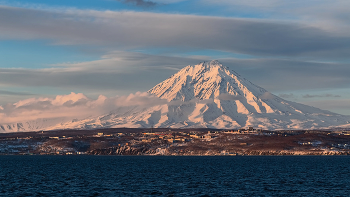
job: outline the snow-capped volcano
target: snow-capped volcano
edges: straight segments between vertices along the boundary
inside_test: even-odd
[[[233,105],[243,105],[252,112],[272,112],[271,107],[267,105],[262,99],[267,98],[272,96],[264,89],[251,83],[251,82],[243,78],[234,72],[230,72],[228,68],[222,65],[217,61],[215,60],[210,62],[206,62],[193,66],[188,66],[182,69],[177,73],[161,83],[160,83],[150,90],[149,93],[153,94],[163,99],[167,99],[169,101],[173,101],[178,100],[186,102],[195,99],[202,100],[215,99],[218,105],[219,100],[223,101],[226,100],[233,100]]]
[[[147,106],[137,104],[119,107],[104,115],[94,116],[86,119],[74,120],[54,125],[49,126],[45,123],[45,127],[39,129],[58,129],[69,128],[80,129],[128,127],[146,127],[181,128],[190,127],[231,129],[251,126],[266,129],[309,129],[324,128],[340,126],[350,126],[350,117],[337,114],[316,108],[293,102],[287,101],[272,94],[260,87],[252,83],[214,60],[186,67],[148,91],[152,98],[156,100],[155,104]]]
[[[227,94],[235,96],[242,96],[250,99],[257,98],[253,95],[261,95],[267,91],[253,84],[247,80],[241,77],[236,73],[231,73],[228,68],[221,65],[218,61],[215,60],[210,62],[206,62],[193,66],[188,66],[182,69],[177,73],[166,80],[160,83],[150,90],[148,91],[152,94],[156,95],[161,98],[167,99],[169,101],[177,100],[188,101],[196,98],[201,100],[218,98],[221,94]]]
[[[348,123],[349,118],[327,111],[297,103],[287,101],[276,96],[270,93],[264,89],[252,83],[235,72],[220,64],[217,60],[202,63],[192,66],[187,66],[166,80],[152,88],[149,92],[169,101],[179,101],[190,102],[185,105],[189,108],[194,108],[192,112],[182,114],[189,114],[187,121],[192,123],[204,125],[208,127],[224,128],[252,126],[271,129],[283,129],[292,128],[296,129],[305,128],[316,128],[325,127]],[[186,108],[182,109],[180,104],[173,110],[184,112]],[[207,103],[200,102],[207,100]],[[197,100],[191,103],[191,100]],[[186,120],[183,124],[186,125]]]

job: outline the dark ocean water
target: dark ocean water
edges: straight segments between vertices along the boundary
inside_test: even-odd
[[[350,196],[350,157],[344,156],[279,156],[223,157],[201,157],[121,156],[0,156],[0,196]]]

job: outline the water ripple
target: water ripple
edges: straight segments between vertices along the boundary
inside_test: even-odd
[[[350,189],[349,170],[350,157],[342,156],[325,157],[319,156],[298,157],[294,156],[275,157],[271,156],[235,157],[179,157],[121,156],[117,157],[109,156],[0,156],[0,195],[5,196],[287,196],[347,196]]]

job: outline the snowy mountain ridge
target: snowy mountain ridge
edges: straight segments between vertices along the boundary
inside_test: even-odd
[[[115,109],[109,113],[83,119],[77,120],[66,121],[50,125],[41,123],[36,125],[44,125],[41,127],[29,127],[22,123],[22,127],[13,124],[10,130],[3,125],[0,126],[0,132],[3,127],[3,132],[34,130],[46,130],[70,128],[75,129],[91,129],[95,128],[142,127],[185,128],[193,127],[210,128],[231,129],[251,126],[266,129],[310,129],[325,128],[341,126],[350,127],[350,117],[333,113],[328,111],[285,100],[270,93],[266,90],[256,85],[220,64],[217,60],[206,62],[195,65],[185,67],[171,77],[160,83],[148,91],[149,94],[154,95],[163,100],[168,102],[157,105],[147,106],[128,106]]]

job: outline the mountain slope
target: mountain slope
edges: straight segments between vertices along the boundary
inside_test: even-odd
[[[337,114],[324,110],[285,100],[274,95],[247,80],[236,73],[223,66],[217,61],[211,61],[183,68],[177,73],[154,87],[147,92],[167,101],[167,103],[145,107],[143,106],[136,106],[120,107],[107,114],[80,120],[69,121],[50,126],[46,125],[39,129],[56,129],[71,128],[82,129],[103,128],[126,127],[153,127],[185,128],[192,127],[217,128],[227,129],[245,127],[251,126],[266,129],[311,129],[332,127],[349,124],[350,117]]]

